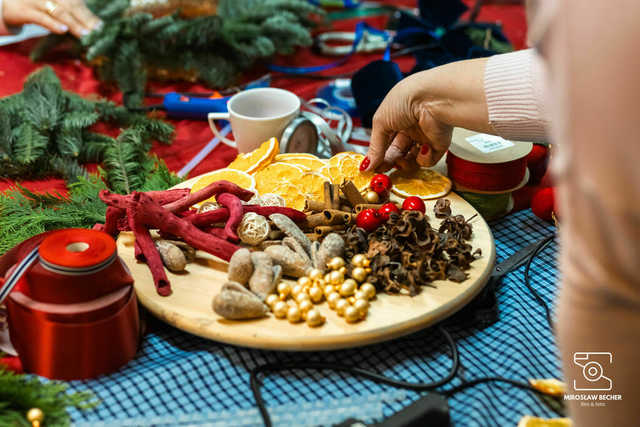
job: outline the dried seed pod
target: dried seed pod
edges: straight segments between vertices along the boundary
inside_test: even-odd
[[[273,280],[274,286],[278,286],[281,282],[283,274],[283,270],[282,266],[275,264],[277,265],[273,265],[272,270],[273,268]]]
[[[276,285],[273,280],[274,277],[273,264],[271,257],[267,254],[263,252],[255,252],[251,254],[251,260],[253,264],[254,270],[249,280],[249,288],[262,299],[265,299],[267,295],[275,291]]]
[[[227,282],[222,288],[220,293],[214,297],[212,308],[215,312],[226,319],[233,320],[237,320],[258,318],[266,316],[269,311],[269,307],[262,302],[257,296],[249,291],[239,283],[233,282]]]
[[[288,247],[280,245],[275,246],[270,246],[266,248],[264,253],[269,255],[273,263],[282,266],[282,273],[286,276],[298,278],[304,276],[309,266],[302,257]]]
[[[316,255],[316,268],[321,270],[323,273],[327,268],[327,263],[332,259],[336,257],[342,257],[344,252],[345,242],[343,238],[338,233],[332,233],[327,235],[321,243]]]
[[[179,247],[165,240],[156,240],[155,245],[165,266],[172,272],[180,272],[184,271],[187,263],[185,255]]]
[[[303,232],[295,223],[295,222],[288,217],[282,214],[273,214],[269,216],[269,217],[277,227],[287,235],[293,238],[299,242],[302,246],[307,254],[311,254],[311,242],[307,236]]]
[[[245,213],[237,228],[237,233],[243,243],[253,246],[255,246],[266,240],[271,230],[267,219],[263,216],[253,212]]]
[[[247,248],[243,248],[236,251],[232,256],[229,263],[228,274],[228,280],[239,283],[246,286],[254,271],[254,267],[251,256],[251,252]]]
[[[194,248],[188,244],[182,241],[176,240],[171,240],[163,239],[170,243],[174,244],[176,246],[180,249],[181,249],[185,256],[187,263],[190,263],[194,261],[196,252],[195,248]]]
[[[283,245],[288,247],[297,253],[301,257],[305,260],[305,265],[306,263],[308,267],[312,267],[311,259],[309,255],[302,246],[297,240],[291,237],[285,237],[282,241]]]

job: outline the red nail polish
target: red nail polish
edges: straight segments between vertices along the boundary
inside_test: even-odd
[[[361,170],[359,171],[364,171],[369,167],[370,163],[370,159],[367,157],[365,157],[362,162],[359,168]]]
[[[427,144],[422,145],[422,146],[420,151],[422,155],[427,155],[430,149],[430,148]]]

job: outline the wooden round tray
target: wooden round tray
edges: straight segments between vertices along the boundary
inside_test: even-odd
[[[305,323],[293,324],[272,316],[262,319],[243,321],[231,321],[223,319],[212,310],[212,300],[226,281],[226,262],[201,251],[197,252],[196,262],[187,265],[187,272],[180,274],[167,273],[173,289],[173,294],[165,298],[157,294],[147,265],[137,262],[134,257],[134,239],[132,233],[121,233],[117,243],[119,254],[129,267],[135,280],[135,288],[139,302],[160,319],[184,331],[206,338],[230,344],[254,348],[291,351],[332,350],[366,345],[396,338],[427,327],[453,314],[469,302],[485,285],[495,261],[495,248],[491,230],[479,214],[471,222],[473,226],[473,247],[482,249],[482,257],[472,263],[468,279],[462,283],[443,281],[434,282],[435,288],[424,287],[418,296],[380,294],[372,301],[367,318],[359,323],[349,324],[328,307],[325,301],[317,306],[327,320],[323,326],[315,328],[308,327]],[[451,200],[452,213],[464,215],[467,219],[477,213],[474,208],[453,192],[445,197]],[[426,202],[428,215],[434,227],[441,222],[433,216],[434,200]],[[191,188],[197,177],[180,184],[179,188]]]

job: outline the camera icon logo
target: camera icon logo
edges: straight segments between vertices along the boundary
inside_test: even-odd
[[[574,363],[582,368],[582,372],[584,379],[574,379],[574,390],[579,391],[610,391],[612,388],[612,380],[604,375],[604,370],[603,365],[612,365],[612,354],[609,352],[576,352],[574,355]]]

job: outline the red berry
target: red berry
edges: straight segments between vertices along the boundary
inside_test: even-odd
[[[555,200],[553,187],[549,187],[541,189],[534,194],[531,201],[531,208],[535,215],[544,220],[548,221],[552,221],[552,212],[554,212]]]
[[[385,194],[391,190],[392,184],[391,179],[387,175],[381,174],[377,174],[372,177],[370,184],[370,189],[381,195]]]
[[[426,211],[426,207],[424,201],[420,198],[416,196],[412,196],[406,198],[402,205],[402,210],[414,210],[422,212],[424,214]]]
[[[378,211],[382,217],[385,221],[388,220],[391,213],[399,213],[400,211],[398,207],[394,204],[394,203],[390,202],[382,205],[378,210]]]
[[[364,209],[357,215],[356,220],[356,225],[370,233],[380,226],[383,222],[382,216],[377,210],[373,209]]]

